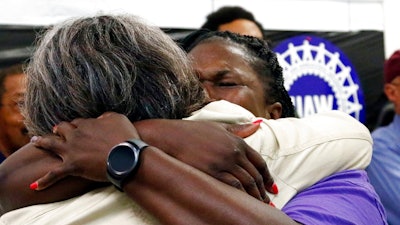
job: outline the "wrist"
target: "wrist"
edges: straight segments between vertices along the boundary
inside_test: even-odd
[[[124,184],[128,178],[135,175],[140,165],[140,158],[141,152],[149,145],[144,142],[138,139],[131,139],[124,142],[120,143],[112,148],[107,158],[107,177],[109,181],[121,191]]]

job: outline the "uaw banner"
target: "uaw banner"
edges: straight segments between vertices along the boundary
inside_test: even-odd
[[[365,122],[365,108],[363,92],[355,69],[344,53],[337,47],[328,41],[320,37],[308,35],[302,35],[289,38],[279,43],[274,50],[277,54],[279,62],[283,69],[283,73],[285,80],[285,87],[288,91],[294,104],[299,117],[305,117],[320,112],[331,110],[340,110],[352,116],[361,122]]]

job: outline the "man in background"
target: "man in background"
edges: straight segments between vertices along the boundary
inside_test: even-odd
[[[0,163],[11,154],[29,142],[29,137],[23,122],[23,117],[19,109],[19,105],[23,102],[23,96],[24,96],[26,87],[24,82],[26,78],[23,69],[23,64],[17,64],[0,70],[0,146]]]
[[[222,7],[216,11],[209,14],[205,23],[200,28],[216,31],[229,31],[243,35],[247,35],[252,36],[263,39],[264,37],[264,31],[262,25],[257,21],[252,13],[238,6],[226,6]]]
[[[391,123],[386,126],[379,127],[372,132],[373,143],[373,152],[371,164],[367,168],[368,176],[370,177],[370,181],[378,193],[387,212],[388,219],[388,223],[392,225],[400,225],[400,215],[398,206],[400,201],[400,191],[399,187],[400,183],[400,50],[396,50],[392,55],[384,64],[384,92],[390,102],[393,103],[395,115]]]

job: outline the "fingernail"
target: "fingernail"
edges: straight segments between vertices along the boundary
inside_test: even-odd
[[[272,201],[270,203],[269,201],[269,205],[276,208],[276,207]]]
[[[30,184],[30,189],[32,190],[36,190],[38,187],[38,182],[33,182],[35,183]]]
[[[30,140],[31,143],[34,143],[39,139],[38,136],[32,136]]]
[[[258,119],[258,120],[251,122],[254,124],[260,124],[263,120],[262,119]]]
[[[272,193],[274,194],[278,194],[279,190],[278,191],[278,187],[275,182],[272,186]]]
[[[55,135],[57,132],[57,125],[55,125],[52,130],[52,131]]]

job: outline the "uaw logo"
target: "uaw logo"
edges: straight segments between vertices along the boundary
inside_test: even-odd
[[[329,42],[321,38],[313,36],[298,36],[281,42],[274,50],[277,54],[278,60],[283,69],[283,73],[285,80],[285,87],[288,91],[295,106],[299,117],[303,117],[320,112],[331,110],[340,110],[352,116],[362,122],[365,121],[364,99],[359,81],[355,70],[348,59],[339,49]]]

